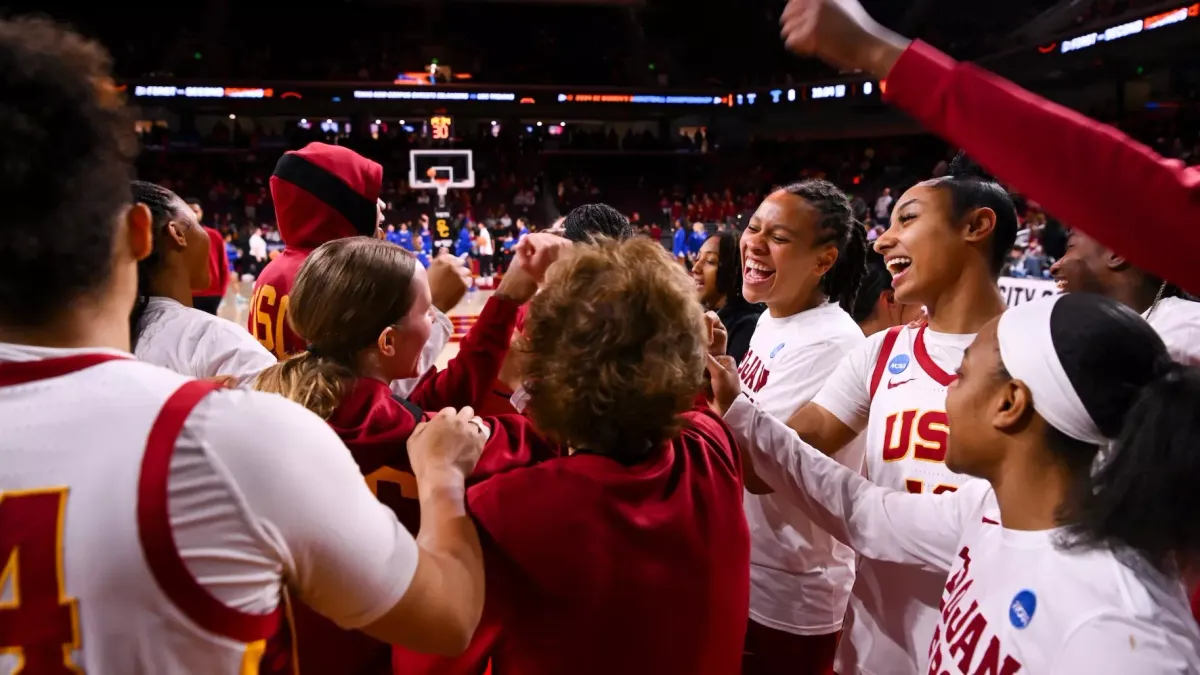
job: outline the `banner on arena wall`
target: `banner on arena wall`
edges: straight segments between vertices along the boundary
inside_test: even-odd
[[[1008,307],[1012,307],[1044,297],[1059,293],[1057,287],[1053,280],[1023,278],[1001,277],[999,281],[999,287]]]

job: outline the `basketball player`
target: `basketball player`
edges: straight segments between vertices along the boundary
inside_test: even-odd
[[[748,394],[769,414],[785,420],[813,397],[841,359],[865,339],[849,314],[865,271],[866,233],[853,217],[847,196],[827,181],[811,180],[786,186],[770,194],[752,215],[741,237],[742,293],[748,302],[765,304],[739,372]],[[780,673],[824,675],[831,666],[854,575],[853,552],[814,526],[806,516],[774,496],[747,494],[744,505],[752,536],[750,619],[743,670],[746,675],[769,675]],[[857,471],[862,465],[862,446],[847,447],[838,458]]]
[[[425,376],[407,399],[394,395],[387,383],[415,376],[430,329],[430,293],[424,270],[410,253],[388,243],[361,236],[330,241],[313,251],[302,266],[292,289],[289,322],[310,340],[307,350],[263,371],[255,388],[284,395],[326,420],[343,441],[379,499],[415,534],[422,520],[406,445],[427,411],[454,404],[467,405],[485,395],[497,375],[512,334],[517,308],[532,297],[543,274],[566,244],[560,237],[531,234],[523,243],[516,261],[445,369]],[[298,603],[294,605],[296,655],[300,673],[390,674],[390,646],[359,633],[342,630]],[[280,647],[291,635],[281,634],[271,643],[273,653],[287,652]]]
[[[691,270],[701,304],[707,310],[715,312],[728,334],[726,351],[739,365],[747,352],[758,320],[764,310],[764,306],[747,302],[742,294],[742,274],[739,235],[732,231],[717,232],[705,241]]]
[[[169,189],[136,180],[132,186],[134,202],[148,207],[152,218],[153,252],[138,263],[138,295],[130,320],[133,354],[140,360],[167,368],[183,375],[198,378],[228,377],[233,386],[248,387],[262,370],[274,364],[277,360],[251,336],[234,323],[191,307],[193,289],[209,286],[211,240],[195,219],[194,211]]]
[[[788,423],[805,442],[825,452],[835,453],[865,432],[866,476],[883,487],[938,493],[955,489],[967,479],[944,466],[947,432],[944,397],[965,350],[980,327],[1005,311],[996,280],[1017,232],[1015,208],[1002,186],[977,176],[961,155],[952,163],[949,176],[920,183],[904,193],[893,210],[891,226],[875,243],[893,277],[895,302],[927,309],[927,324],[898,326],[870,337],[843,359],[810,402],[799,409]],[[925,648],[935,622],[941,580],[935,575],[908,569],[888,569],[866,559],[860,567],[850,605],[848,638],[840,641],[837,673],[916,673],[925,671]],[[750,491],[769,491],[753,477],[746,478]]]
[[[1080,231],[1072,231],[1069,236],[1065,255],[1051,266],[1051,271],[1061,291],[1068,292],[1085,292],[1098,293],[1118,301],[1142,315],[1159,334],[1176,360],[1191,365],[1200,365],[1200,304],[1185,298],[1177,287],[1132,266],[1127,260]]]
[[[209,257],[210,283],[208,287],[193,294],[193,307],[210,314],[216,315],[229,284],[230,274],[230,267],[223,236],[216,229],[203,225],[203,209],[198,199],[189,198],[184,201],[194,214],[197,222],[210,239]]]
[[[515,347],[530,355],[527,416],[501,416],[480,462],[482,468],[497,451],[515,454],[533,463],[494,474],[469,489],[470,510],[484,533],[487,586],[484,620],[466,653],[459,659],[437,659],[396,649],[396,674],[481,675],[491,659],[492,675],[729,675],[738,673],[747,614],[749,547],[736,452],[722,424],[699,396],[709,335],[689,277],[660,244],[640,237],[622,243],[607,239],[575,250],[551,269],[542,291],[532,301],[526,328]],[[497,438],[507,438],[507,448],[496,447]],[[534,449],[549,444],[557,453]]]
[[[113,81],[104,49],[43,19],[0,20],[0,90],[22,94],[0,98],[0,118],[13,122],[0,140],[0,197],[7,206],[0,221],[0,463],[0,673],[179,674],[232,675],[256,671],[263,642],[279,621],[283,585],[333,621],[409,647],[453,653],[465,647],[482,612],[483,572],[479,540],[464,510],[464,476],[471,471],[486,435],[481,423],[448,410],[414,436],[409,447],[421,492],[423,521],[417,542],[370,493],[337,436],[318,418],[278,396],[226,390],[129,358],[129,318],[137,289],[137,262],[153,251],[151,210],[130,203],[129,184],[136,144],[131,118]]]
[[[266,266],[256,280],[248,320],[249,331],[269,351],[281,359],[304,350],[306,342],[292,330],[287,320],[289,296],[298,269],[309,253],[322,243],[347,236],[380,237],[383,218],[382,203],[378,198],[382,185],[382,166],[346,148],[314,142],[299,151],[289,151],[280,158],[270,182],[280,233],[286,246],[282,254]],[[460,261],[440,257],[431,266],[429,274],[435,301],[435,328],[423,354],[421,374],[426,372],[439,357],[452,331],[450,321],[444,314],[456,305],[467,290],[467,273]],[[403,395],[415,388],[417,377],[395,383],[396,392]]]
[[[802,442],[793,432],[737,394],[738,381],[731,362],[709,361],[714,393],[742,448],[775,488],[864,557],[890,565],[929,569],[943,575],[942,599],[928,648],[930,673],[1064,673],[1161,675],[1200,672],[1200,630],[1191,616],[1176,565],[1200,554],[1200,501],[1195,486],[1200,429],[1194,418],[1200,403],[1200,371],[1172,361],[1161,339],[1138,315],[1110,298],[1075,292],[1019,305],[985,324],[970,347],[946,399],[951,439],[946,465],[980,479],[949,495],[914,494],[873,484]]]

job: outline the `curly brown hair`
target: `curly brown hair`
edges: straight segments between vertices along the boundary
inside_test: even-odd
[[[543,291],[535,296],[517,348],[527,355],[525,376],[529,414],[543,433],[556,441],[623,460],[637,460],[649,448],[676,435],[682,426],[681,414],[689,409],[702,387],[707,339],[704,317],[689,276],[658,243],[638,237],[621,243],[602,237],[593,245],[579,248],[550,269]]]

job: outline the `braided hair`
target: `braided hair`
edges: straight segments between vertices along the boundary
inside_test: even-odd
[[[810,179],[785,186],[779,189],[803,199],[819,211],[820,217],[816,225],[815,245],[819,246],[828,243],[835,243],[838,251],[837,259],[831,268],[821,279],[821,290],[829,298],[835,301],[848,313],[853,311],[855,301],[866,272],[866,258],[868,247],[865,229],[854,217],[850,201],[846,194],[826,180]]]
[[[593,237],[604,236],[623,241],[633,237],[635,233],[628,219],[613,207],[603,203],[583,204],[569,212],[563,222],[564,236],[573,242],[580,243],[591,241]]]
[[[134,181],[131,186],[134,203],[147,205],[152,215],[151,234],[153,244],[157,244],[158,239],[171,221],[178,217],[180,208],[185,206],[181,199],[173,191],[158,185],[143,181]],[[131,350],[135,347],[139,336],[139,325],[149,303],[152,281],[162,263],[164,257],[155,245],[149,255],[137,264],[137,294],[130,319]]]

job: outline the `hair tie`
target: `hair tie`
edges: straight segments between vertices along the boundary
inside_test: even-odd
[[[324,356],[317,347],[311,343],[306,344],[306,351],[312,356],[316,358],[321,358]]]

